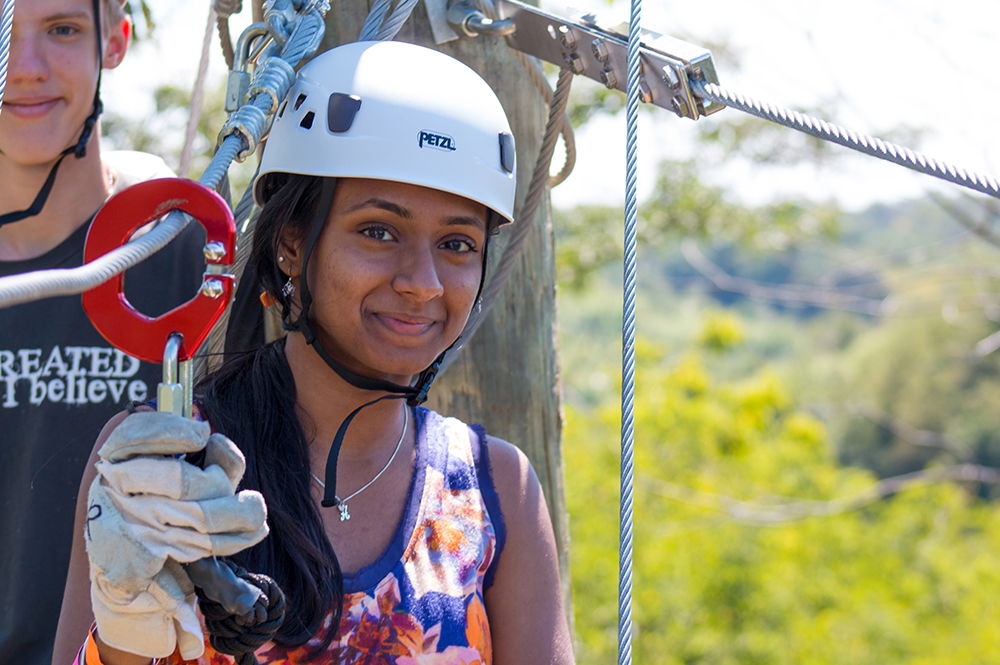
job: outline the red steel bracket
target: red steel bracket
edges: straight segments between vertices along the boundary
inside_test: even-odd
[[[148,362],[161,363],[168,337],[176,331],[184,337],[177,359],[184,361],[192,357],[224,310],[231,298],[235,280],[232,275],[217,273],[210,267],[199,293],[185,303],[154,319],[136,310],[123,294],[124,274],[120,274],[82,295],[83,306],[94,326],[109,343],[135,357]],[[207,264],[230,265],[235,261],[235,223],[229,206],[216,192],[194,181],[177,178],[167,178],[143,182],[127,188],[109,199],[92,222],[85,244],[84,261],[90,262],[125,244],[138,229],[175,210],[186,213],[199,222],[206,230],[205,260]]]

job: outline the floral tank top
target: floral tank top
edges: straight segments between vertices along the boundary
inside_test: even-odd
[[[341,625],[327,652],[310,662],[317,665],[488,665],[492,660],[491,636],[484,604],[484,590],[490,586],[505,534],[499,503],[492,481],[484,431],[478,426],[471,426],[421,407],[414,410],[417,435],[415,470],[404,514],[393,541],[376,561],[344,579],[344,597]],[[301,662],[320,642],[319,638],[301,647],[289,649],[268,643],[255,652],[260,665],[288,665]],[[206,652],[196,663],[215,665],[231,665],[233,658],[214,652],[206,642]],[[333,617],[329,614],[319,633],[325,634]]]

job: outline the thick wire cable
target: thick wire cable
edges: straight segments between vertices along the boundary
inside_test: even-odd
[[[633,505],[634,415],[635,369],[635,332],[637,276],[637,176],[638,112],[640,97],[640,28],[641,0],[632,0],[631,5],[626,64],[626,157],[623,286],[622,369],[620,489],[619,539],[618,665],[631,664],[632,646]]]
[[[2,4],[2,9],[0,9],[0,112],[2,112],[2,104],[9,58],[10,43],[15,0],[0,0]]]
[[[274,98],[283,99],[294,80],[295,72],[290,63],[296,64],[315,51],[319,45],[325,27],[322,17],[329,5],[317,2],[305,13],[297,17],[278,57],[271,57],[259,64],[250,91],[256,90],[249,102],[231,115],[223,131],[227,133],[199,182],[209,188],[216,189],[233,161],[253,150],[266,129],[269,113],[273,112]],[[179,235],[191,220],[185,215],[173,212],[151,231],[96,260],[77,268],[39,271],[0,278],[0,308],[54,296],[77,294],[95,287],[149,257]]]
[[[1000,183],[993,177],[969,171],[965,169],[870,135],[859,133],[812,116],[748,97],[715,84],[693,79],[690,84],[697,95],[770,121],[852,149],[865,154],[897,164],[921,173],[942,179],[974,190],[995,198],[1000,198]]]
[[[358,41],[372,41],[392,8],[393,0],[376,0],[365,20],[359,33]]]
[[[549,180],[549,167],[565,116],[565,110],[568,103],[573,74],[570,70],[562,69],[559,74],[544,134],[527,195],[503,254],[483,290],[479,307],[473,312],[459,340],[447,355],[442,364],[442,371],[456,359],[460,351],[484,321],[510,275],[524,241],[536,222],[538,210],[546,192]]]
[[[400,0],[397,4],[385,19],[381,26],[375,35],[375,40],[390,40],[394,38],[409,17],[420,0]]]

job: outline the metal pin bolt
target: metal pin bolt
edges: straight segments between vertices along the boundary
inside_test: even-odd
[[[576,46],[576,38],[571,29],[567,25],[563,25],[558,28],[558,32],[560,33],[560,39],[563,46],[568,50],[574,50]]]
[[[673,97],[672,104],[675,112],[679,115],[685,117],[689,115],[688,106],[686,102],[682,96],[677,95]]]
[[[221,281],[214,279],[208,279],[203,282],[200,291],[201,294],[214,299],[221,297],[224,293],[224,288]]]
[[[603,63],[608,61],[608,50],[606,45],[602,39],[594,39],[591,45],[593,54],[597,60]]]
[[[568,68],[575,74],[582,74],[585,70],[585,66],[582,58],[575,52],[565,55],[564,60]]]
[[[678,76],[676,72],[672,68],[668,66],[663,66],[663,81],[667,83],[671,88],[675,88],[679,85],[680,81]]]
[[[610,89],[616,88],[617,84],[617,77],[614,71],[609,69],[605,69],[600,73],[601,80],[604,84],[604,85]]]
[[[221,242],[213,241],[206,244],[203,249],[203,255],[207,261],[219,261],[225,258],[226,254],[225,246]]]

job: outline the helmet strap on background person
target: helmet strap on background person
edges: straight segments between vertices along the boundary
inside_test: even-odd
[[[103,64],[103,39],[102,16],[99,4],[104,0],[92,0],[96,39],[98,75],[91,112],[84,121],[79,138],[75,144],[62,151],[51,168],[47,177],[32,203],[25,209],[0,215],[0,227],[38,215],[42,210],[52,190],[60,165],[68,155],[73,154],[75,158],[80,159],[86,155],[87,147],[99,117],[103,111],[103,104],[100,97],[100,93]]]

